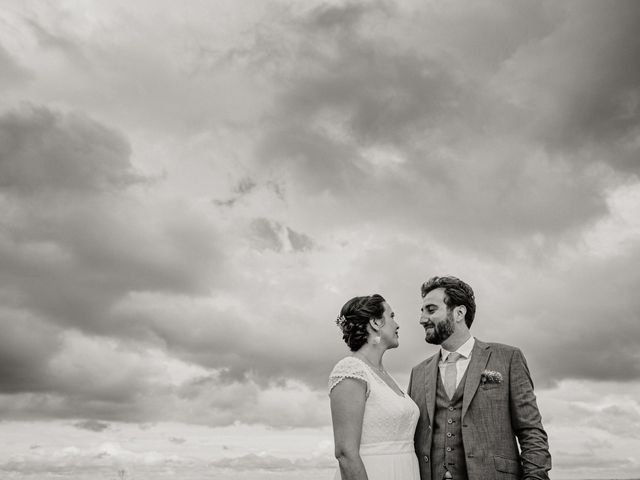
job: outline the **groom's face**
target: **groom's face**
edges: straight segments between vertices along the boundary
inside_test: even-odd
[[[454,333],[455,325],[452,312],[448,308],[444,302],[444,289],[436,289],[429,292],[423,299],[421,310],[420,322],[425,330],[425,340],[429,343],[439,345],[449,338]]]

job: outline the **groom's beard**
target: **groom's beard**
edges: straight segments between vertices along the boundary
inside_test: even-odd
[[[431,324],[434,326],[433,330],[426,331],[425,338],[426,342],[431,344],[440,345],[450,337],[454,332],[455,327],[452,312],[448,310],[446,320],[437,324]]]

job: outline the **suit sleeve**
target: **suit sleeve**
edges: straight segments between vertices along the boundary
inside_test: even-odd
[[[410,374],[409,381],[407,389],[407,393],[411,396],[412,390],[413,377],[414,373],[414,369],[412,369]]]
[[[524,356],[520,350],[516,349],[513,354],[510,369],[510,401],[512,426],[517,437],[521,452],[520,453],[523,471],[523,480],[549,480],[548,472],[551,468],[551,457],[549,451],[547,435],[542,425],[542,420],[537,404],[532,379]]]
[[[416,454],[419,456],[423,455],[422,450],[424,443],[422,436],[422,428],[420,419],[414,433],[414,446]],[[414,367],[411,371],[409,382],[407,389],[407,393],[418,405],[421,410],[423,409],[417,401],[413,391],[414,385],[414,376],[416,372],[417,367]],[[422,410],[421,412],[421,419],[422,417]]]

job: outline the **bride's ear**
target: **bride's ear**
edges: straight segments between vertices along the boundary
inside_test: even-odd
[[[379,319],[371,318],[370,317],[369,324],[374,332],[377,332],[381,327],[382,326]]]

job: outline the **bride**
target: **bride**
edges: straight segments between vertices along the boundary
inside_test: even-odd
[[[344,340],[353,354],[337,362],[329,377],[329,390],[336,456],[339,466],[333,480],[420,480],[418,462],[414,448],[414,434],[419,415],[419,408],[407,394],[401,390],[382,364],[382,358],[386,350],[398,347],[398,327],[393,312],[382,296],[376,294],[369,296],[355,297],[345,303],[336,322],[342,331]]]

